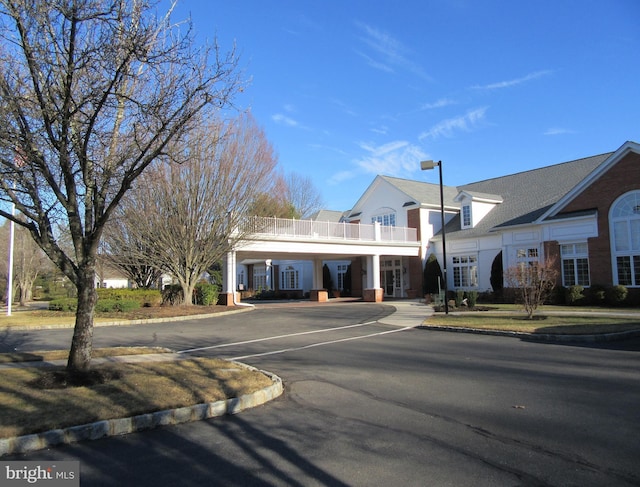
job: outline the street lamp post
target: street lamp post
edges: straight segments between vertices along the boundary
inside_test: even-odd
[[[443,252],[443,274],[444,296],[444,302],[445,314],[448,315],[449,311],[447,296],[447,266],[446,249],[445,226],[445,214],[444,203],[443,188],[442,165],[442,161],[434,162],[433,160],[421,161],[421,170],[430,170],[438,166],[439,170],[440,206],[441,204],[441,224]]]

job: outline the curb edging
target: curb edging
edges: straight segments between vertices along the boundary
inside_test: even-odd
[[[236,414],[246,409],[256,407],[283,395],[284,389],[281,378],[276,375],[266,371],[257,369],[239,362],[232,362],[246,368],[260,372],[271,379],[271,385],[256,392],[229,399],[142,414],[131,417],[106,420],[33,434],[7,438],[0,438],[0,457],[13,454],[24,453],[48,448],[61,444],[67,444],[113,436],[118,436],[151,429],[162,426],[167,426],[203,420],[230,414]]]
[[[524,340],[552,343],[604,343],[627,339],[629,338],[640,337],[640,330],[632,330],[620,332],[578,335],[579,334],[542,334],[499,330],[483,329],[437,325],[432,325],[422,324],[415,328],[426,330],[488,335],[495,336],[501,336],[517,338]]]

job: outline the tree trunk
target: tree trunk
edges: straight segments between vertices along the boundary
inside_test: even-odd
[[[194,304],[193,301],[193,295],[194,293],[195,285],[188,283],[184,283],[184,281],[181,285],[183,293],[183,302],[182,304],[186,306],[190,306]]]
[[[97,296],[95,288],[95,267],[88,266],[90,270],[85,271],[79,279],[77,283],[77,295],[78,301],[74,331],[67,366],[67,371],[85,371],[89,369],[91,360],[94,313]]]

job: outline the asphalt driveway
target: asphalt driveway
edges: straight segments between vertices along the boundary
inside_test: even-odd
[[[561,486],[640,485],[640,358],[636,341],[611,345],[568,345],[533,343],[512,338],[428,331],[393,322],[393,308],[386,304],[344,303],[302,307],[276,307],[212,319],[127,327],[95,328],[95,346],[155,344],[194,354],[234,358],[279,375],[285,382],[285,395],[267,405],[232,416],[55,448],[1,460],[81,460],[81,485],[99,486],[132,485],[312,485]],[[58,331],[4,334],[0,346],[25,350],[69,345],[70,331]]]

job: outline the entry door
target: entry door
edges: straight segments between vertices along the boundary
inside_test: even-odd
[[[384,282],[383,287],[385,296],[394,297],[394,270],[384,270],[384,276],[383,280]]]
[[[381,269],[380,274],[381,286],[384,292],[384,297],[401,297],[403,292],[402,287],[402,276],[401,259],[386,259],[381,261]]]

